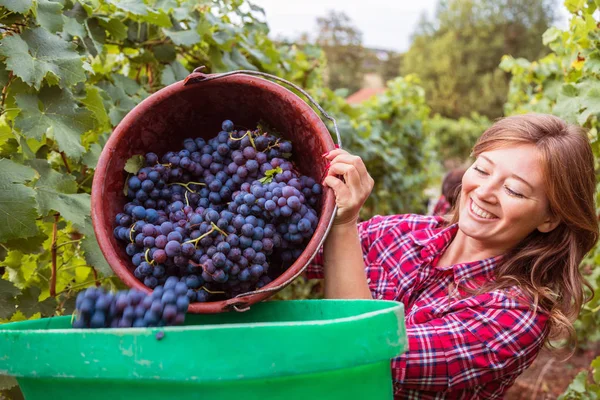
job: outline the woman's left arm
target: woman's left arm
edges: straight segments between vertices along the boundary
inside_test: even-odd
[[[392,361],[393,379],[400,389],[413,389],[431,391],[442,391],[460,389],[481,385],[509,374],[518,374],[532,363],[545,338],[545,329],[546,317],[527,308],[507,308],[503,302],[494,306],[483,308],[479,306],[460,310],[422,324],[411,325],[407,327],[409,350],[405,353]]]

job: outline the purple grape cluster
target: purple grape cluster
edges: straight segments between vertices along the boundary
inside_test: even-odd
[[[185,282],[175,277],[168,277],[163,285],[156,286],[150,295],[134,289],[112,293],[99,288],[91,287],[79,293],[76,300],[76,314],[72,326],[76,328],[110,328],[147,327],[178,325],[183,324],[190,301],[188,294],[189,290]]]
[[[292,152],[292,143],[258,130],[236,130],[232,121],[226,120],[217,136],[207,141],[201,138],[185,138],[182,151],[169,152],[160,157],[154,153],[145,154],[145,166],[128,179],[126,188],[129,201],[115,219],[114,237],[126,244],[125,250],[135,267],[134,275],[148,287],[154,289],[165,283],[169,277],[176,277],[188,287],[187,297],[192,302],[203,302],[219,297],[232,297],[264,286],[286,269],[300,256],[318,223],[317,208],[323,189],[313,178],[299,174],[288,159]]]

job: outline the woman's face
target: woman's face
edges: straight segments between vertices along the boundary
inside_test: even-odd
[[[459,227],[462,232],[469,237],[485,243],[487,246],[506,250],[514,246],[536,229],[545,232],[552,230],[558,223],[549,213],[548,200],[544,191],[543,174],[539,151],[534,145],[519,145],[483,152],[463,176],[460,202]]]

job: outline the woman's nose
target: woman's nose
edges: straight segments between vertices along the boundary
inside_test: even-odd
[[[496,192],[497,188],[494,182],[488,181],[481,184],[474,190],[478,198],[489,203],[495,203],[497,200]]]

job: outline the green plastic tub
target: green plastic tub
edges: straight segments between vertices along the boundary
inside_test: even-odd
[[[15,376],[27,400],[45,399],[130,400],[200,399],[239,400],[262,399],[393,399],[390,359],[402,353],[407,347],[402,304],[388,301],[368,300],[306,300],[302,301],[275,301],[256,304],[248,312],[195,315],[188,314],[185,326],[176,327],[78,330],[70,328],[70,317],[59,317],[0,325],[0,374]]]

